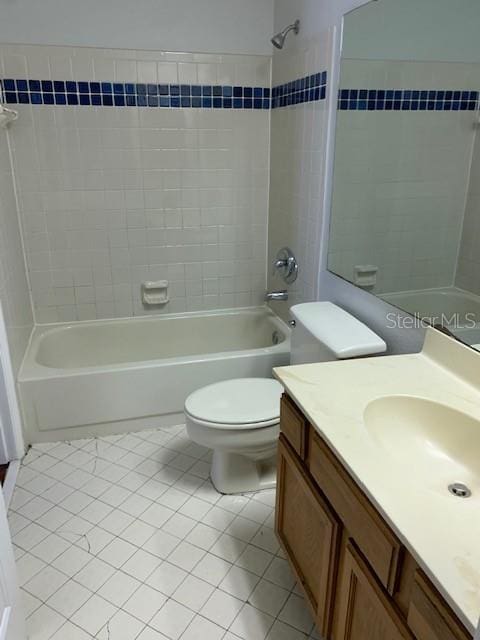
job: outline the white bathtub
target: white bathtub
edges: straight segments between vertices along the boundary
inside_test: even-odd
[[[272,367],[288,364],[290,349],[290,329],[266,307],[257,308],[133,319],[84,322],[36,327],[19,373],[18,385],[27,439],[31,442],[109,434],[178,423],[183,420],[183,405],[188,394],[199,387],[229,378],[257,376],[271,377]]]
[[[444,324],[461,340],[479,350],[480,336],[480,297],[471,293],[455,287],[443,287],[445,288],[429,289],[382,294],[380,297],[387,302],[421,318],[425,319],[433,324]]]
[[[447,321],[458,316],[458,325],[463,326],[469,324],[469,319],[473,320],[475,324],[480,324],[480,297],[456,287],[443,287],[445,288],[428,289],[382,294],[380,297],[387,302],[421,318],[430,318],[440,323],[442,319]],[[456,322],[445,322],[450,325]]]

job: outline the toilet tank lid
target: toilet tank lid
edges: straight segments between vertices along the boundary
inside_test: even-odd
[[[341,308],[330,302],[312,302],[292,306],[290,311],[296,322],[300,324],[320,342],[328,348],[339,359],[351,358],[385,352],[387,347],[383,340],[364,324]]]

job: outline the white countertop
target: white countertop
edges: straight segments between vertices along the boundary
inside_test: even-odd
[[[480,614],[480,486],[472,487],[473,493],[471,499],[460,499],[449,494],[443,480],[428,475],[428,470],[422,469],[423,480],[420,484],[408,460],[403,461],[385,451],[365,427],[363,415],[366,406],[378,397],[405,395],[420,397],[450,406],[480,420],[480,354],[429,328],[422,353],[282,367],[274,370],[276,376],[394,530],[472,634],[476,629]],[[451,478],[452,483],[462,478]],[[480,470],[480,450],[478,464]]]

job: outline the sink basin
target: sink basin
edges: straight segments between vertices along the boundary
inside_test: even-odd
[[[408,396],[385,396],[372,401],[364,411],[364,423],[371,436],[386,453],[402,463],[408,468],[408,478],[421,481],[430,489],[434,488],[446,494],[448,485],[457,482],[466,484],[472,492],[480,497],[480,422],[471,416],[446,405],[418,397]]]

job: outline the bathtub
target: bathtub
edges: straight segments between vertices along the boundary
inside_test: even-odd
[[[471,293],[455,287],[440,288],[383,294],[380,296],[383,300],[412,314],[428,320],[433,324],[442,323],[450,329],[458,338],[477,349],[479,348],[480,338],[480,297]]]
[[[476,324],[480,323],[480,297],[455,287],[441,288],[382,294],[380,297],[385,301],[410,313],[415,314],[422,318],[431,318],[441,323],[442,318],[449,320],[458,315],[458,324],[462,326],[469,323],[469,317]],[[453,321],[447,324],[454,324]]]
[[[88,437],[177,424],[183,421],[183,404],[189,393],[202,386],[234,377],[270,377],[273,367],[288,364],[290,351],[290,329],[266,307],[210,312],[190,313],[135,319],[108,320],[39,326],[35,328],[18,376],[18,388],[26,435],[29,442]]]

